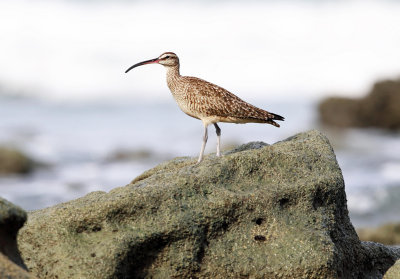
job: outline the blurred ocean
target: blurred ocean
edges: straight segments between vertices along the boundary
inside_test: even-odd
[[[120,102],[121,101],[71,103],[48,101],[25,98],[0,98],[0,145],[12,146],[25,152],[44,165],[31,175],[0,178],[0,195],[28,209],[36,209],[81,196],[93,190],[108,190],[128,183],[145,170],[166,160],[179,156],[198,156],[202,140],[203,127],[200,121],[187,116],[178,108],[171,95],[170,102],[150,103]],[[292,121],[285,122],[285,129],[278,129],[272,126],[252,124],[238,125],[221,123],[222,135],[222,147],[233,147],[239,144],[260,140],[271,143],[292,135],[294,131],[303,131],[311,126],[313,109],[309,104],[305,103],[297,108],[297,103],[287,104],[269,103],[268,109],[284,114],[288,119],[295,119],[297,114],[302,115],[303,121],[299,123]],[[216,146],[216,138],[214,128],[210,127],[206,153],[215,152]],[[164,94],[170,94],[166,89]]]
[[[376,79],[398,77],[400,73],[400,1],[371,1],[296,0],[280,1],[161,1],[1,0],[0,8],[0,145],[13,146],[24,151],[44,165],[31,175],[0,178],[0,195],[28,210],[41,208],[82,196],[90,191],[107,190],[126,184],[143,171],[165,160],[178,156],[197,156],[200,148],[202,123],[183,114],[173,100],[165,83],[165,70],[159,65],[144,66],[124,75],[125,70],[134,63],[153,58],[165,51],[175,51],[180,57],[182,74],[196,76],[220,85],[253,104],[285,116],[286,120],[280,129],[258,124],[235,125],[222,123],[222,146],[229,147],[251,141],[276,142],[296,133],[315,128],[321,129],[317,121],[316,104],[322,98],[333,93],[349,96],[362,96]],[[355,130],[325,131],[333,144],[344,175],[351,218],[355,226],[369,226],[400,220],[400,136],[377,130]],[[210,126],[210,136],[206,152],[215,152],[215,133]]]

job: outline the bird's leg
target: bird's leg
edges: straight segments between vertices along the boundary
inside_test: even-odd
[[[219,157],[221,156],[220,147],[220,142],[221,130],[219,126],[218,127],[217,123],[214,123],[215,129],[216,129],[217,139],[217,149],[216,156]]]
[[[203,160],[203,156],[205,148],[208,138],[208,125],[206,124],[204,124],[204,133],[202,145],[198,161],[197,163],[199,163]]]

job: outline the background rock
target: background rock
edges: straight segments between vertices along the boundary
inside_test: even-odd
[[[22,227],[26,220],[27,216],[25,211],[9,202],[1,198],[0,199],[0,278],[16,279],[23,278],[35,278],[27,272],[18,250],[16,240],[18,230]]]
[[[123,149],[119,150],[115,150],[112,154],[110,154],[106,157],[104,161],[107,162],[124,161],[128,161],[145,160],[155,156],[156,155],[152,153],[152,151],[146,149],[132,150],[128,150]]]
[[[388,245],[400,245],[400,224],[395,224],[391,223],[375,228],[363,228],[357,229],[357,233],[360,239],[360,240],[367,241],[372,241],[377,242]]]
[[[33,167],[33,161],[29,159],[29,158],[19,151],[10,148],[0,147],[0,175],[9,174],[20,174],[27,173],[31,171]]]
[[[389,80],[376,83],[369,94],[365,97],[360,99],[355,99],[336,97],[327,98],[320,103],[319,108],[320,118],[322,123],[333,126],[342,127],[377,127],[392,130],[398,130],[400,127],[400,80]]]
[[[108,193],[94,192],[82,198],[52,207],[30,213],[28,222],[19,235],[20,251],[29,269],[40,278],[240,278],[380,278],[400,255],[400,251],[376,243],[360,242],[348,216],[343,178],[334,153],[326,137],[316,131],[309,131],[270,146],[260,143],[247,144],[220,158],[210,155],[200,164],[196,164],[194,159],[178,158],[160,165],[144,173],[127,186],[114,189]]]

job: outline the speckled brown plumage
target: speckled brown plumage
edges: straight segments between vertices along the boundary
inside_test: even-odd
[[[157,58],[138,63],[129,68],[126,72],[137,66],[153,63],[157,63],[166,67],[167,71],[167,84],[174,98],[183,112],[192,117],[202,120],[205,128],[202,147],[198,163],[202,160],[206,141],[208,137],[207,130],[208,125],[213,124],[216,129],[218,138],[217,145],[217,156],[221,155],[219,146],[220,138],[220,129],[217,124],[218,122],[239,123],[267,123],[279,127],[281,126],[274,120],[279,120],[283,121],[284,117],[264,110],[256,107],[244,101],[235,95],[223,88],[199,78],[186,76],[181,76],[179,72],[179,59],[175,53],[167,52],[161,55]]]

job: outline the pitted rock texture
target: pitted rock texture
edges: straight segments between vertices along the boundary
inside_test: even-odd
[[[19,238],[20,250],[29,269],[40,278],[380,278],[399,256],[399,251],[377,244],[360,242],[348,216],[343,178],[333,150],[327,138],[316,130],[297,135],[272,145],[251,143],[229,152],[221,158],[210,155],[199,165],[193,158],[178,158],[162,164],[144,173],[124,187],[116,188],[109,192],[93,192],[82,198],[30,213],[28,222],[21,232]]]

